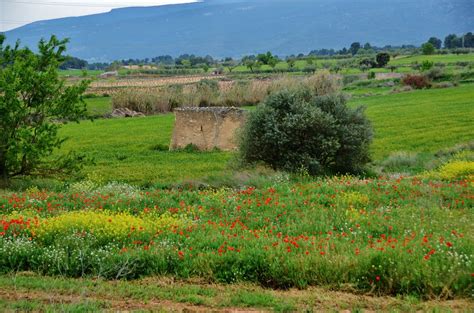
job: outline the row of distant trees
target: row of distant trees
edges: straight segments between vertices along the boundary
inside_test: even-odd
[[[60,69],[80,69],[99,70],[116,69],[122,66],[139,65],[158,65],[170,68],[202,68],[206,72],[212,67],[224,67],[231,71],[239,65],[244,65],[252,71],[264,65],[268,65],[273,68],[283,59],[268,52],[263,54],[245,56],[240,60],[236,60],[230,57],[222,59],[215,59],[209,55],[203,57],[192,54],[184,54],[175,58],[169,55],[158,56],[151,58],[122,60],[109,63],[87,63],[87,61],[72,57],[68,57],[66,61],[61,65]],[[413,45],[407,45],[395,46],[387,45],[383,47],[374,46],[369,43],[362,44],[359,42],[354,42],[347,48],[345,47],[339,50],[331,49],[326,49],[312,50],[306,55],[302,53],[297,55],[290,55],[285,58],[290,69],[294,67],[296,60],[301,59],[310,60],[315,57],[335,57],[346,58],[352,56],[368,56],[383,52],[388,52],[393,55],[415,53],[419,52],[420,48]],[[441,49],[451,50],[467,48],[474,48],[474,36],[471,31],[461,36],[454,34],[450,34],[445,37],[444,41],[436,37],[429,38],[421,47],[422,54],[432,54]]]

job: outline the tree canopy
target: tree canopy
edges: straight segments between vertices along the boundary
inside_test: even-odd
[[[38,45],[38,53],[33,53],[29,48],[20,48],[19,43],[14,46],[4,45],[5,35],[0,35],[0,182],[4,185],[10,178],[18,175],[58,173],[66,169],[77,169],[77,156],[72,154],[55,159],[51,158],[53,151],[61,146],[64,140],[58,137],[58,131],[62,124],[71,121],[78,121],[86,116],[86,107],[81,97],[88,85],[88,81],[82,81],[76,85],[65,85],[64,81],[58,76],[58,68],[65,59],[64,54],[68,40],[60,40],[53,36],[47,41],[42,39]]]

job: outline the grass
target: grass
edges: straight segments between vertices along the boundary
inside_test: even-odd
[[[313,288],[303,291],[275,291],[248,284],[226,285],[211,285],[204,282],[182,281],[166,278],[143,279],[131,282],[123,281],[110,282],[101,280],[56,278],[37,276],[30,273],[20,273],[16,275],[0,276],[1,287],[0,294],[4,295],[7,290],[10,297],[1,297],[0,304],[6,311],[41,311],[86,312],[103,310],[118,311],[134,311],[138,310],[149,311],[198,311],[202,310],[223,311],[230,309],[234,312],[244,311],[253,308],[262,311],[277,311],[281,312],[302,311],[329,311],[345,309],[355,309],[373,311],[437,311],[468,310],[472,309],[473,303],[467,300],[441,301],[423,301],[412,297],[400,298],[388,297],[380,298],[332,291],[320,288]]]
[[[375,137],[372,149],[374,158],[378,159],[388,156],[391,152],[400,151],[433,152],[462,142],[466,142],[474,138],[474,90],[472,84],[455,88],[426,90],[354,99],[350,104],[352,106],[367,105],[367,115],[372,122],[375,130]]]
[[[96,98],[86,98],[85,101],[86,102],[89,115],[94,116],[102,117],[106,114],[111,113],[112,109],[111,97],[98,97]]]
[[[217,175],[225,169],[232,153],[213,152],[193,153],[161,151],[170,144],[174,118],[173,114],[166,114],[142,118],[98,120],[66,125],[60,134],[69,138],[64,147],[64,151],[73,150],[82,152],[95,159],[96,165],[87,167],[86,172],[93,172],[108,180],[125,181],[138,184],[161,183],[167,184],[189,179],[197,179],[210,175]],[[474,139],[474,128],[472,124],[474,117],[474,91],[471,84],[455,88],[426,90],[358,98],[349,101],[351,106],[367,105],[366,112],[375,129],[375,137],[372,149],[374,159],[381,159],[396,151],[432,152]],[[109,105],[108,98],[87,99],[91,108],[105,108]],[[356,93],[383,93],[385,89],[366,89],[351,91]]]
[[[174,183],[181,180],[198,178],[224,170],[230,157],[230,153],[214,152],[193,153],[162,151],[164,147],[169,147],[174,121],[174,114],[167,114],[142,118],[128,119],[115,119],[88,121],[84,121],[79,124],[69,124],[61,130],[61,135],[70,138],[64,145],[63,151],[73,150],[85,153],[90,157],[94,158],[96,164],[86,168],[86,172],[93,172],[108,180],[125,181],[138,184],[155,183]]]
[[[76,69],[70,69],[68,70],[61,70],[59,71],[59,75],[65,77],[83,77],[85,72],[87,77],[93,77],[97,76],[104,71],[98,70],[85,70],[87,71]]]
[[[436,63],[445,63],[468,62],[474,62],[474,52],[469,54],[459,54],[437,55],[419,55],[401,56],[391,60],[389,64],[392,65],[408,65],[414,62],[420,63],[426,60]]]

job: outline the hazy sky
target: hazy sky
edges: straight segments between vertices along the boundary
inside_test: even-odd
[[[196,2],[193,0],[0,0],[0,31],[6,31],[36,21],[64,17],[85,15],[110,11],[111,9],[120,7],[141,6],[151,6],[169,4]]]

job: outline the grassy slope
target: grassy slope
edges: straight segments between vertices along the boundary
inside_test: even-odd
[[[71,138],[65,145],[65,150],[72,149],[82,151],[95,158],[97,165],[87,168],[111,180],[128,181],[136,183],[155,182],[170,183],[186,179],[194,179],[218,173],[224,169],[232,154],[215,152],[203,153],[193,153],[158,151],[152,149],[158,144],[167,146],[170,142],[173,124],[173,114],[134,119],[99,120],[68,125],[62,130],[62,134]],[[350,106],[367,105],[367,114],[375,129],[375,138],[372,149],[374,158],[379,160],[394,151],[419,151],[434,152],[440,149],[474,139],[474,89],[472,85],[455,88],[417,91],[404,93],[353,99]],[[106,101],[99,99],[88,99],[99,102]]]
[[[367,105],[367,114],[373,124],[375,131],[375,138],[373,146],[373,154],[376,159],[382,158],[394,151],[420,151],[432,152],[462,142],[474,139],[474,89],[472,85],[468,85],[457,88],[427,90],[358,99],[351,101],[350,106]]]

